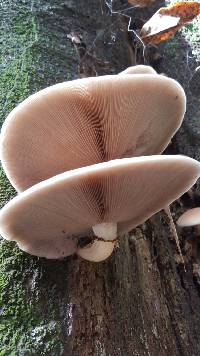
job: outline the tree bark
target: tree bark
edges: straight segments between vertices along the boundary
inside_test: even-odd
[[[2,331],[0,355],[46,355],[86,356],[114,356],[151,355],[155,356],[182,355],[198,356],[200,352],[199,332],[200,326],[200,247],[197,241],[199,229],[189,229],[179,232],[186,272],[179,256],[166,212],[162,211],[121,239],[111,258],[98,264],[88,262],[74,256],[61,261],[51,261],[33,257],[19,251],[13,243],[1,242],[1,322],[0,326]],[[126,1],[93,1],[22,1],[6,0],[2,6],[2,21],[1,34],[6,42],[2,47],[3,68],[1,80],[3,114],[1,120],[19,102],[32,93],[50,84],[83,76],[110,74],[116,74],[135,62],[143,62],[140,50],[136,53],[134,33],[126,31],[131,15],[133,24],[150,17],[150,13],[163,4],[157,0],[155,7],[147,10],[132,9],[128,12],[121,11],[129,6]],[[168,148],[168,152],[189,154],[198,158],[200,150],[193,151],[197,147],[199,135],[194,126],[195,109],[197,102],[188,89],[188,79],[189,73],[195,65],[195,58],[189,68],[183,58],[190,47],[179,34],[176,38],[176,48],[174,40],[159,49],[163,56],[163,61],[159,64],[153,60],[150,64],[155,65],[158,72],[164,72],[180,81],[187,91],[189,111],[182,129]],[[172,206],[172,212],[174,219],[186,208],[198,204],[199,196],[197,187]],[[1,170],[1,202],[2,206],[14,193]],[[173,53],[169,49],[170,43],[176,49],[177,62],[172,64]],[[179,71],[177,67],[181,62],[184,70]]]

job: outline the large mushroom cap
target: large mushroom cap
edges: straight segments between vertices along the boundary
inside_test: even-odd
[[[107,222],[109,228],[109,232],[114,231],[113,224],[117,224],[118,232],[122,231],[127,222],[131,221],[131,228],[143,222],[151,216],[176,199],[191,187],[200,175],[200,163],[190,158],[182,156],[149,156],[151,157],[128,158],[111,161],[77,169],[56,176],[40,183],[30,188],[9,202],[0,212],[0,233],[5,239],[17,241],[20,247],[33,254],[39,254],[37,244],[45,249],[39,255],[50,256],[50,248],[52,241],[56,240],[57,251],[62,256],[70,254],[65,243],[70,237],[70,243],[78,234],[94,227],[93,231],[101,231],[99,224],[105,227]],[[48,240],[49,245],[47,254],[45,248]],[[54,255],[55,244],[53,241],[52,247]],[[59,243],[62,248],[58,248]]]
[[[73,254],[78,251],[77,250],[77,244],[75,240],[76,239],[70,238],[66,239],[64,236],[57,239],[53,237],[49,239],[45,240],[40,240],[38,239],[34,241],[32,239],[18,242],[18,247],[25,252],[35,255],[39,257],[44,257],[50,259],[60,259]]]
[[[189,210],[182,214],[177,221],[177,225],[179,225],[181,227],[187,227],[196,225],[200,225],[200,207],[198,207]]]
[[[123,74],[117,75],[82,79],[55,85],[39,92],[28,98],[10,113],[2,127],[0,151],[3,166],[8,177],[13,185],[18,191],[22,191],[39,182],[60,173],[77,168],[118,158],[144,155],[157,154],[163,151],[180,125],[185,111],[185,95],[181,86],[174,80],[155,74]]]

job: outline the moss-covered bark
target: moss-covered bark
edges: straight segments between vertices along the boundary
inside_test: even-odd
[[[42,19],[43,15],[50,5],[44,2],[22,1],[2,1],[1,6],[0,18],[1,52],[0,96],[1,103],[0,122],[2,123],[8,113],[20,102],[32,93],[50,84],[71,78],[74,71],[68,64],[73,55],[74,50],[69,42],[63,44],[61,40],[62,31],[51,31]],[[59,321],[59,306],[57,296],[47,297],[48,305],[44,309],[42,292],[37,291],[37,279],[42,273],[40,261],[19,251],[14,244],[1,241],[0,286],[0,299],[1,311],[0,336],[1,342],[0,355],[45,355],[50,353],[57,354],[62,354],[63,346],[60,338],[61,332],[61,325]],[[10,186],[1,168],[0,177],[0,204],[3,205],[15,194],[14,189]]]
[[[91,264],[74,257],[67,258],[63,261],[50,261],[33,257],[19,251],[13,243],[1,241],[0,280],[1,293],[0,298],[0,355],[71,355],[75,356],[166,355],[199,355],[200,349],[198,330],[200,323],[198,260],[198,246],[195,242],[196,235],[190,231],[181,238],[187,272],[185,273],[179,259],[165,213],[161,213],[123,239],[113,255],[109,260],[99,264]],[[104,1],[98,1],[20,0],[5,0],[0,2],[1,63],[0,86],[1,109],[0,118],[1,123],[13,108],[30,94],[50,84],[74,78],[78,75],[117,73],[132,63],[130,39],[127,35],[127,18],[110,12]],[[165,56],[162,70],[180,79],[187,89],[186,80],[188,73],[179,73],[173,61],[172,71],[169,70],[169,60],[175,57],[171,51],[175,50],[177,63],[181,64],[181,57],[186,49],[176,50],[172,42],[168,42],[164,50]],[[1,169],[0,182],[0,202],[3,206],[15,193]],[[170,149],[175,153],[184,146],[185,153],[189,152],[187,126],[182,131],[185,140],[174,140]],[[72,44],[69,35],[73,32],[82,37],[86,51],[82,57],[78,48]],[[181,211],[184,204],[194,204],[194,198],[186,198],[173,206],[173,212]],[[128,4],[124,1],[116,1],[114,10],[119,10]],[[133,10],[132,16],[139,17],[139,10]],[[188,91],[190,108],[192,99]]]

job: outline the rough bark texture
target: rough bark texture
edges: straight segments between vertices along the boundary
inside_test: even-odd
[[[198,241],[199,229],[188,229],[179,233],[186,269],[186,273],[180,260],[166,213],[161,212],[121,240],[112,257],[103,263],[93,264],[72,256],[62,261],[51,261],[35,258],[19,251],[12,243],[1,242],[1,299],[1,344],[0,355],[57,355],[78,356],[185,355],[199,356],[200,352],[199,330],[200,325],[200,246]],[[128,18],[116,13],[127,7],[127,1],[113,1],[113,14],[104,0],[56,1],[22,1],[6,0],[1,3],[1,34],[3,39],[1,51],[2,60],[0,89],[2,94],[2,110],[1,123],[12,108],[30,94],[41,88],[53,83],[82,76],[117,73],[136,61],[143,61],[140,51],[135,55],[133,34],[127,32]],[[156,69],[178,79],[186,89],[189,103],[185,124],[168,149],[170,153],[183,153],[199,158],[199,113],[196,100],[189,90],[188,82],[196,65],[194,54],[185,39],[180,34],[160,48],[163,60]],[[187,207],[192,207],[199,203],[199,190],[195,189],[172,206],[174,218]],[[15,194],[1,170],[1,206]],[[128,13],[136,23],[149,17],[151,11],[134,9]],[[199,53],[196,47],[196,61]]]

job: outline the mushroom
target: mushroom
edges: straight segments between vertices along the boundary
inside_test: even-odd
[[[42,240],[38,239],[34,241],[32,240],[23,241],[23,242],[19,241],[17,244],[20,249],[31,254],[33,254],[39,257],[45,257],[49,259],[58,259],[71,255],[75,253],[77,249],[77,245],[75,240],[73,238],[69,238],[67,239],[63,236],[62,235],[59,239],[53,238],[51,238],[46,240]]]
[[[99,262],[103,261],[109,257],[112,253],[115,245],[115,242],[111,241],[106,241],[106,242],[98,240],[95,240],[90,244],[82,248],[78,248],[77,251],[77,255],[78,255],[84,259],[93,262]]]
[[[11,200],[0,212],[0,233],[5,239],[16,241],[20,248],[30,253],[49,258],[54,257],[62,257],[74,252],[74,244],[80,234],[86,237],[88,231],[92,232],[95,240],[103,242],[103,246],[95,241],[95,246],[88,246],[88,250],[82,251],[78,250],[78,254],[91,260],[93,256],[92,249],[94,249],[95,261],[106,257],[112,252],[113,246],[106,241],[113,243],[124,229],[128,230],[144,222],[151,216],[179,197],[191,187],[200,175],[200,163],[190,158],[182,156],[146,156],[148,157],[127,158],[110,161],[76,169],[58,175],[34,185]],[[67,243],[70,238],[70,249]]]
[[[177,225],[181,227],[187,227],[196,225],[200,225],[200,207],[198,207],[189,210],[182,214],[177,221]]]
[[[18,191],[22,191],[39,182],[66,171],[89,165],[124,157],[158,154],[164,150],[181,124],[185,110],[185,95],[183,89],[176,81],[157,74],[144,74],[148,72],[153,73],[153,69],[141,66],[127,69],[129,73],[143,72],[143,74],[125,74],[81,79],[55,85],[40,91],[27,99],[16,107],[8,116],[3,125],[1,133],[0,155],[3,167],[11,183]]]
[[[119,75],[126,74],[157,74],[157,73],[152,67],[144,65],[135,65],[137,66],[133,66],[129,67],[120,73],[119,74]]]

